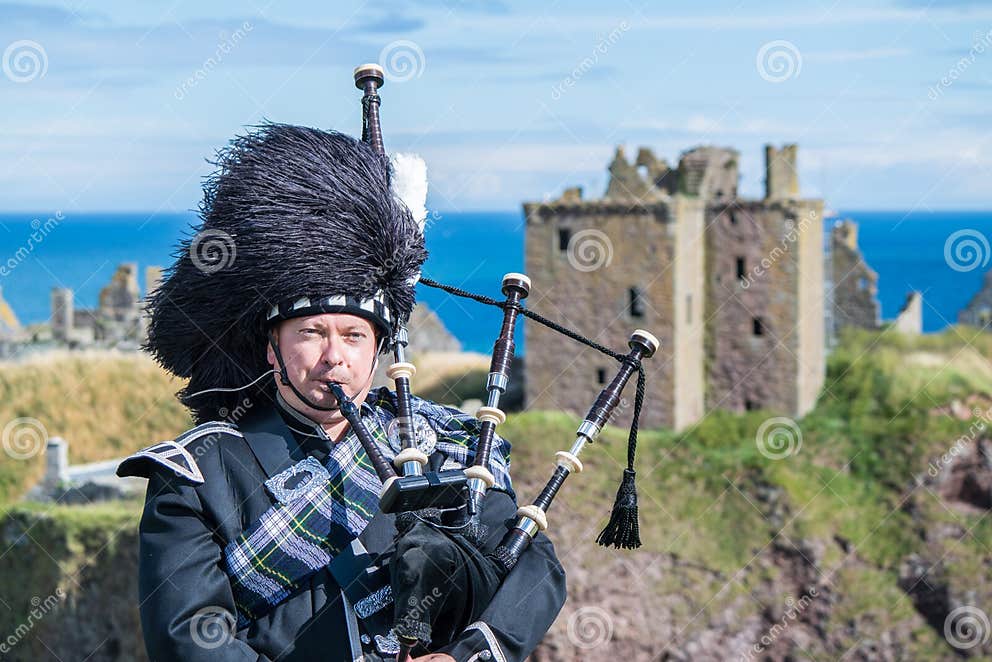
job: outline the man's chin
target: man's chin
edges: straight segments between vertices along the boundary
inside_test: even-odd
[[[337,399],[332,395],[324,391],[319,390],[312,393],[309,398],[311,402],[323,408],[333,408],[337,410],[339,406]]]

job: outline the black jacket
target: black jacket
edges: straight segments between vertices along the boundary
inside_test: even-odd
[[[307,444],[291,432],[279,405],[269,403],[252,408],[236,426],[220,422],[203,424],[174,440],[145,449],[121,464],[118,474],[146,476],[149,480],[144,511],[140,526],[140,562],[139,595],[142,627],[149,657],[153,660],[171,660],[220,662],[230,660],[337,660],[378,659],[374,636],[387,633],[366,631],[338,583],[326,568],[319,571],[285,600],[246,627],[234,627],[236,610],[229,578],[223,568],[223,550],[274,505],[275,499],[263,486],[264,481],[306,458]],[[537,646],[565,601],[565,578],[551,542],[541,533],[496,593],[488,609],[453,642],[434,652],[446,652],[458,660],[522,660]],[[490,489],[483,507],[483,521],[491,528],[485,547],[492,550],[511,524],[517,506],[512,491]],[[395,532],[394,516],[378,513],[358,538],[372,557],[390,552]],[[430,456],[431,468],[437,471],[445,458],[437,451]]]

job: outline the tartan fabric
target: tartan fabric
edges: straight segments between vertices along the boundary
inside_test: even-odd
[[[238,626],[244,627],[284,600],[313,574],[329,564],[337,554],[362,532],[377,511],[382,485],[356,435],[350,430],[345,438],[334,444],[324,463],[330,479],[287,503],[278,503],[268,510],[240,536],[227,545],[224,552],[224,569],[230,578],[238,615]],[[464,467],[474,459],[474,446],[481,422],[453,408],[441,406],[419,398],[413,398],[414,413],[424,416],[437,433],[437,449],[444,457],[443,469]],[[370,392],[361,409],[362,418],[386,457],[391,460],[400,449],[391,445],[384,430],[396,415],[394,395],[385,387]],[[496,488],[512,493],[509,471],[510,444],[497,435],[489,468],[496,480]]]
[[[430,401],[412,396],[413,413],[423,415],[437,432],[437,448],[445,457],[444,469],[466,467],[474,461],[476,441],[482,424],[479,420],[454,408],[436,404]],[[510,458],[511,444],[498,435],[494,435],[493,452],[488,467],[494,476],[496,488],[513,494],[510,476]],[[384,430],[396,415],[395,394],[385,387],[370,392],[366,402],[370,403]],[[400,450],[398,445],[393,449],[396,453]]]

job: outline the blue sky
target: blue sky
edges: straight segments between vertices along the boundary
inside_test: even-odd
[[[743,194],[761,193],[763,143],[798,142],[803,194],[823,197],[836,209],[988,209],[992,179],[992,7],[979,2],[796,3],[526,2],[352,2],[202,1],[0,3],[0,96],[4,120],[0,128],[0,209],[42,212],[104,210],[174,211],[196,208],[209,157],[231,137],[263,119],[360,132],[360,94],[350,79],[355,64],[380,60],[392,73],[381,94],[386,149],[420,152],[430,165],[432,207],[443,210],[518,209],[521,201],[557,196],[566,186],[581,185],[590,197],[604,192],[607,164],[620,143],[632,154],[642,144],[674,163],[681,151],[704,143],[740,149]]]

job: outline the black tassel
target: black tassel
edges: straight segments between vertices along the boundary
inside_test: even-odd
[[[609,522],[597,539],[597,543],[605,547],[611,545],[617,548],[635,549],[641,546],[639,534],[637,495],[635,481],[635,472],[631,469],[625,469],[622,481],[618,491]]]

